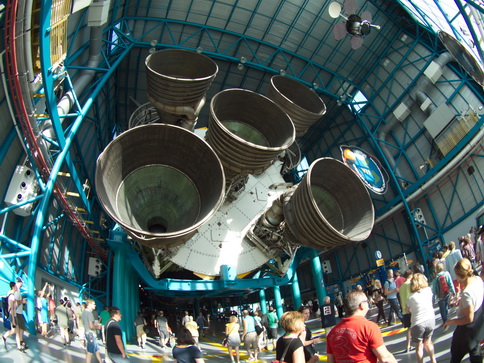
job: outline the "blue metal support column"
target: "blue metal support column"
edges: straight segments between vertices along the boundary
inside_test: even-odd
[[[129,295],[129,303],[132,308],[130,311],[130,315],[125,319],[126,327],[126,331],[132,334],[127,334],[127,336],[136,337],[136,332],[133,323],[138,311],[140,311],[139,283],[138,275],[134,271],[129,277],[126,283],[136,289],[134,293]]]
[[[34,284],[40,248],[42,239],[44,222],[47,218],[47,211],[51,204],[56,181],[60,170],[67,157],[70,152],[70,148],[83,122],[93,103],[93,100],[100,94],[102,89],[126,55],[127,55],[133,46],[131,43],[110,66],[111,66],[99,79],[96,85],[72,124],[68,135],[64,147],[58,155],[50,172],[49,179],[46,184],[45,193],[39,205],[31,240],[31,252],[28,268],[28,280],[27,285],[28,293],[27,314],[29,326],[35,331],[33,320],[36,314],[35,309],[35,288]],[[43,22],[40,31],[43,34],[48,31],[50,24]],[[46,1],[42,6],[42,11],[48,11],[44,8],[50,8],[50,2]],[[54,88],[45,88],[46,93],[54,94]],[[43,75],[46,78],[53,77],[51,73],[45,71]],[[44,51],[49,51],[43,49],[42,43],[40,48]],[[53,120],[53,122],[61,122],[58,120]],[[41,19],[46,18],[42,14]]]
[[[266,314],[267,312],[267,303],[266,299],[265,290],[264,289],[260,289],[259,292],[259,297],[261,310],[263,314]]]
[[[112,304],[120,309],[123,316],[120,324],[126,341],[130,341],[134,337],[134,333],[132,326],[139,309],[139,283],[136,272],[131,265],[127,257],[127,249],[130,245],[123,239],[117,237],[121,237],[114,234],[113,238],[108,240],[109,245],[114,253],[113,276]]]
[[[326,295],[326,290],[324,286],[324,282],[323,277],[321,263],[317,250],[312,250],[311,257],[311,264],[313,279],[318,300],[320,305]]]
[[[125,16],[122,21],[129,23],[132,28],[137,27],[141,21],[143,25],[150,22],[156,23],[156,25],[145,30],[142,34],[131,40],[138,47],[151,47],[150,43],[144,40],[149,33],[151,38],[154,34],[159,34],[157,39],[164,39],[154,47],[166,47],[178,49],[197,49],[185,46],[192,36],[203,34],[203,39],[199,39],[199,44],[204,40],[203,53],[212,58],[238,64],[242,55],[247,59],[243,66],[274,74],[280,74],[280,68],[273,68],[273,63],[280,63],[280,67],[287,70],[287,76],[295,78],[302,83],[318,92],[337,100],[340,96],[332,92],[335,84],[343,85],[345,82],[351,84],[350,80],[346,79],[339,74],[296,53],[287,50],[265,41],[242,34],[213,27],[185,21],[147,17]],[[194,30],[177,39],[170,37],[163,37],[164,32],[171,34],[175,32],[172,28],[183,26]],[[228,34],[233,41],[228,43],[216,44],[211,40],[222,36],[220,34]],[[249,44],[249,54],[233,54],[234,49],[239,49],[240,44]],[[270,53],[262,59],[256,50],[260,47],[264,47]],[[329,84],[322,75],[329,75],[334,84]],[[314,77],[313,82],[308,82],[305,77],[309,74]],[[298,68],[293,67],[292,62],[298,62]],[[299,63],[304,65],[301,69]]]
[[[279,286],[273,286],[274,294],[275,309],[279,318],[280,321],[280,318],[284,312],[282,305],[282,300]]]
[[[300,289],[299,285],[297,272],[295,272],[294,275],[291,286],[292,289],[293,301],[294,310],[297,310],[302,304]]]

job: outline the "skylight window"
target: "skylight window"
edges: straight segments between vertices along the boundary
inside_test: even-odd
[[[306,157],[301,158],[301,162],[299,164],[296,168],[296,174],[295,176],[297,180],[298,181],[302,180],[302,179],[307,172],[309,168],[309,164]]]
[[[110,32],[110,50],[112,54],[116,49],[118,47],[119,39],[117,32],[114,28]],[[118,23],[113,26],[117,29],[120,29],[121,26],[120,23]]]
[[[479,50],[476,46],[477,41],[481,49],[484,47],[484,43],[483,38],[475,40],[481,32],[483,13],[482,3],[474,2],[471,4],[462,4],[463,11],[456,5],[456,1],[448,0],[400,0],[400,2],[419,23],[423,26],[437,32],[441,30],[453,35],[482,63]]]
[[[358,114],[367,104],[368,102],[368,100],[364,94],[360,91],[358,91],[353,98],[352,102],[351,103]],[[350,110],[351,108],[349,104]]]

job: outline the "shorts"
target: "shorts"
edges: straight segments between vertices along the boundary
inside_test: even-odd
[[[244,338],[244,345],[247,350],[249,350],[252,345],[252,349],[257,350],[258,348],[258,337],[256,332],[254,331],[246,333],[246,334]]]
[[[232,334],[228,336],[227,341],[227,345],[231,347],[239,347],[241,343],[241,342],[239,334]]]
[[[140,324],[141,325],[137,325],[136,328],[137,337],[140,338],[144,336],[145,335],[146,335],[145,331],[144,330],[144,325]]]
[[[411,314],[403,314],[403,317],[402,324],[404,328],[410,328],[411,324]]]
[[[166,330],[158,330],[158,332],[161,340],[162,339],[168,339],[169,337],[169,332]]]
[[[277,328],[268,328],[267,331],[267,339],[278,339],[278,335]]]
[[[26,322],[23,314],[16,313],[16,323],[17,327],[18,327],[22,330],[26,331],[27,329]]]
[[[432,335],[435,328],[435,319],[431,319],[422,323],[415,325],[411,328],[411,338],[413,343],[418,343],[424,340],[430,339]]]
[[[97,339],[94,333],[93,332],[89,332],[84,336],[86,337],[87,345],[86,349],[88,353],[94,354],[95,353],[100,350],[99,345],[98,347]]]

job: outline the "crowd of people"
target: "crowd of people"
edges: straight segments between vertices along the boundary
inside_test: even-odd
[[[225,325],[225,338],[223,344],[227,348],[231,363],[240,362],[242,344],[247,352],[249,362],[256,361],[263,350],[276,351],[276,360],[288,363],[315,363],[320,359],[314,345],[321,342],[321,337],[314,337],[306,324],[310,318],[320,318],[326,335],[327,362],[336,362],[352,360],[396,362],[395,357],[385,346],[381,331],[384,326],[392,326],[398,319],[406,330],[406,353],[414,349],[416,362],[423,362],[426,353],[432,363],[436,362],[432,337],[437,325],[434,304],[438,305],[444,333],[452,325],[456,326],[451,343],[451,362],[460,362],[467,353],[471,362],[482,362],[481,342],[484,338],[484,317],[483,313],[484,287],[483,277],[484,251],[483,245],[484,227],[479,230],[480,238],[474,244],[469,236],[465,236],[436,252],[426,269],[418,261],[412,268],[402,272],[389,269],[383,283],[380,279],[369,280],[365,288],[360,284],[344,298],[341,291],[337,292],[333,302],[327,295],[320,305],[316,298],[304,302],[297,310],[292,307],[279,317],[273,306],[268,306],[268,312],[243,310],[240,317],[235,314],[229,315]],[[37,294],[36,306],[37,314],[36,325],[41,336],[48,338],[53,330],[59,333],[62,344],[67,348],[76,337],[86,352],[86,362],[90,362],[93,357],[102,362],[98,338],[105,344],[105,361],[124,362],[128,360],[119,322],[123,317],[118,307],[106,307],[98,316],[95,301],[88,299],[82,303],[73,304],[66,296],[55,303],[51,295],[52,288],[47,283]],[[167,316],[161,311],[139,313],[132,324],[140,350],[145,348],[150,327],[156,332],[161,349],[171,349],[173,357],[177,363],[193,362],[203,363],[203,354],[199,339],[210,325],[209,315],[201,311],[195,319],[188,310],[176,319],[176,342]],[[22,278],[18,277],[9,285],[11,289],[7,295],[7,316],[11,327],[1,336],[7,349],[7,338],[14,335],[18,351],[24,352],[28,347],[23,338],[24,332],[27,328],[23,312],[27,301],[20,293],[23,283]],[[374,321],[368,320],[367,315],[374,304],[377,311]],[[283,336],[278,335],[279,326],[286,332]],[[456,312],[452,315],[448,314],[450,306]],[[477,273],[480,269],[481,277]]]

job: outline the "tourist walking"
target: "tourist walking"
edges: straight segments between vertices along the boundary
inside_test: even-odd
[[[124,345],[122,338],[122,331],[119,322],[122,318],[122,315],[118,307],[109,307],[108,310],[110,316],[109,320],[104,322],[106,353],[110,360],[115,363],[124,363],[129,361]]]
[[[482,362],[480,343],[484,338],[484,321],[483,314],[484,284],[483,280],[479,276],[474,276],[472,266],[470,260],[463,258],[455,264],[454,271],[459,282],[463,287],[462,295],[458,307],[456,318],[447,320],[443,327],[451,325],[456,325],[457,327],[453,335],[451,346],[451,363],[461,362],[465,355],[469,352],[469,358],[470,362]]]
[[[96,356],[97,360],[101,363],[102,361],[99,347],[97,341],[97,332],[101,327],[98,320],[94,319],[93,311],[96,307],[94,300],[90,299],[86,299],[86,307],[82,313],[82,319],[85,331],[86,343],[86,363],[90,362],[93,354]]]
[[[190,332],[187,328],[183,327],[179,330],[176,342],[176,346],[173,348],[172,353],[175,363],[204,363],[204,361],[202,353],[196,345],[195,347],[195,342]]]
[[[435,315],[433,307],[433,300],[431,288],[428,285],[427,279],[422,273],[417,273],[413,275],[410,284],[410,288],[411,294],[407,301],[406,311],[411,313],[411,336],[412,342],[416,344],[415,351],[418,363],[423,363],[423,351],[425,350],[429,356],[431,362],[436,363],[434,352],[434,347],[431,339],[435,326]]]
[[[136,333],[138,345],[141,349],[144,349],[146,344],[147,338],[147,337],[146,333],[144,329],[147,324],[146,321],[143,316],[142,312],[138,312],[136,319],[135,317],[134,325],[136,329]]]
[[[242,340],[244,341],[244,345],[248,353],[249,357],[248,361],[252,361],[257,360],[258,352],[258,338],[257,333],[255,327],[256,322],[253,316],[250,316],[248,310],[243,310],[243,327]]]
[[[388,314],[389,314],[388,319],[388,326],[391,326],[393,317],[392,312],[395,312],[401,322],[403,320],[403,316],[401,312],[398,299],[397,294],[399,290],[393,278],[393,270],[389,269],[387,272],[387,279],[384,284],[384,292],[387,298],[388,303],[390,307]]]
[[[167,318],[164,316],[164,312],[163,311],[159,311],[157,316],[154,321],[155,327],[157,329],[159,336],[159,343],[162,349],[166,348],[170,337],[169,332],[169,327]]]
[[[305,331],[301,333],[300,339],[303,341],[305,361],[313,363],[319,360],[319,356],[313,344],[317,344],[321,342],[321,340],[319,337],[313,338],[311,330],[305,324]],[[303,316],[305,322],[309,320],[311,311],[310,311],[309,307],[305,306],[301,306],[298,310]]]
[[[236,363],[240,363],[240,346],[241,342],[239,333],[240,325],[237,320],[237,316],[231,315],[229,319],[229,323],[226,324],[225,329],[225,336],[226,334],[228,352],[232,363],[234,362],[234,358],[232,350],[234,350],[236,358]]]
[[[276,347],[276,361],[288,363],[301,363],[305,362],[304,349],[303,341],[301,340],[301,336],[305,330],[304,315],[297,311],[287,311],[281,317],[281,327],[285,330],[286,334],[282,336],[277,340]]]
[[[448,272],[444,270],[444,263],[437,263],[436,268],[436,276],[434,280],[433,279],[432,290],[434,295],[434,299],[438,301],[439,310],[442,320],[442,325],[444,325],[447,320],[450,302],[452,298],[456,293],[454,285],[451,276]],[[443,328],[445,332],[448,328],[448,326]]]
[[[374,282],[373,294],[372,298],[377,308],[378,312],[376,320],[377,325],[378,324],[382,321],[384,322],[382,323],[388,323],[385,316],[384,307],[385,299],[382,286],[380,280],[376,279]]]

